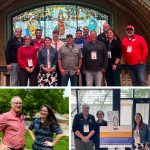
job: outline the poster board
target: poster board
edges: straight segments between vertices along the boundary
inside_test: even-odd
[[[100,143],[100,148],[119,148],[132,147],[132,126],[127,126],[127,125],[125,126],[116,126],[118,127],[112,126],[101,126],[100,129],[99,137]]]

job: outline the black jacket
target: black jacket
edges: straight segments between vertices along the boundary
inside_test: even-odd
[[[87,43],[83,48],[83,68],[87,71],[101,71],[102,68],[106,69],[107,67],[108,60],[107,51],[105,44],[103,42],[97,41],[94,50],[93,47],[94,46],[92,42]],[[92,60],[91,57],[91,53],[93,50],[96,51],[97,55],[97,59]]]
[[[95,117],[92,115],[90,113],[87,119],[84,119],[83,114],[81,113],[78,114],[76,114],[73,121],[72,129],[74,133],[78,130],[79,132],[80,130],[80,133],[84,136],[86,136],[90,133],[84,133],[83,126],[86,124],[90,125],[89,126],[89,132],[91,132],[91,130],[95,130]],[[79,137],[74,134],[75,136],[75,138],[80,139]],[[94,135],[89,139],[92,140],[93,140],[94,136]]]
[[[21,42],[19,41],[18,41],[17,37],[13,36],[15,37],[13,37],[10,39],[9,40],[6,47],[5,54],[6,63],[7,65],[13,63],[17,63],[18,61],[17,60],[17,56],[18,48],[22,46],[23,44],[23,38],[21,38]]]

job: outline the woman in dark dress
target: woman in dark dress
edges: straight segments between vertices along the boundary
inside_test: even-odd
[[[116,37],[115,32],[111,29],[110,28],[107,32],[107,41],[105,41],[106,49],[107,47],[108,59],[108,65],[105,76],[107,82],[107,86],[120,86],[120,61],[122,54],[121,45],[120,40],[117,40]]]
[[[100,110],[98,111],[97,111],[96,115],[98,119],[96,123],[95,134],[95,141],[94,139],[95,143],[95,150],[106,150],[109,148],[100,148],[99,149],[100,145],[99,139],[100,139],[99,135],[100,129],[99,131],[100,126],[107,126],[107,121],[106,121],[102,118],[104,118],[104,112]]]
[[[35,150],[53,150],[53,148],[55,145],[60,139],[63,135],[62,130],[60,128],[54,113],[50,107],[50,106],[45,104],[41,106],[40,113],[40,118],[34,120],[29,127],[29,132],[31,137],[34,142],[32,146],[32,149]],[[55,139],[53,141],[53,134],[55,133],[57,134]],[[35,134],[33,134],[33,130],[32,132],[33,129]]]

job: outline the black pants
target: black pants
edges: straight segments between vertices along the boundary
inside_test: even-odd
[[[30,85],[31,86],[37,86],[37,73],[35,69],[32,73],[30,73],[23,69],[19,69],[19,86],[27,86],[28,79],[29,79]]]
[[[58,64],[57,64],[56,68],[57,76],[57,86],[61,86],[61,75]]]

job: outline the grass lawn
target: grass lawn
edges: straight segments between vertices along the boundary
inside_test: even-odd
[[[54,150],[69,150],[69,137],[65,136],[62,138],[61,138],[59,142],[58,142],[54,148]],[[31,138],[27,130],[26,135],[26,141],[25,150],[32,150],[32,143],[33,143]],[[1,142],[1,137],[2,135],[0,132],[0,140]]]

